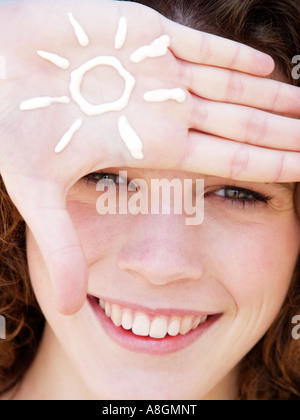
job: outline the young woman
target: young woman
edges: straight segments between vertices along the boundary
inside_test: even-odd
[[[7,338],[0,342],[1,391],[4,399],[299,399],[300,366],[298,362],[299,342],[292,333],[294,316],[300,314],[299,265],[300,235],[298,178],[289,183],[259,182],[259,171],[243,180],[236,169],[226,178],[220,176],[221,159],[216,148],[215,155],[208,153],[210,164],[197,171],[178,170],[175,165],[146,167],[113,165],[92,171],[68,189],[67,205],[87,261],[89,275],[87,296],[81,309],[68,316],[58,312],[50,279],[39,245],[14,206],[1,179],[0,272],[1,285],[0,312],[7,321]],[[292,85],[298,82],[292,78],[292,59],[300,50],[299,6],[293,0],[266,2],[250,0],[230,1],[171,1],[139,2],[152,7],[169,18],[190,27],[240,42],[270,54],[277,64],[272,78]],[[195,184],[198,178],[205,179],[205,220],[200,226],[186,226],[186,214],[115,214],[99,215],[97,204],[100,194],[97,187],[103,180],[115,185],[115,191],[124,193],[123,185],[133,182],[126,198],[130,199],[144,184],[150,189],[153,179],[181,180],[182,186],[187,179]],[[210,112],[201,118],[201,106],[196,116],[202,122],[202,131],[218,136],[220,146],[236,134],[217,131],[227,113],[232,113],[234,105],[202,100],[202,107]],[[236,98],[226,102],[238,103],[245,92],[238,83],[230,83],[228,93]],[[262,108],[276,111],[276,102],[269,97]],[[218,83],[216,68],[209,68],[213,84]],[[145,130],[151,130],[152,120],[142,122]],[[293,126],[294,118],[283,120]],[[240,120],[236,117],[236,128],[240,127]],[[270,160],[276,156],[269,150]],[[249,75],[248,86],[254,81]],[[169,117],[167,105],[164,114]]]

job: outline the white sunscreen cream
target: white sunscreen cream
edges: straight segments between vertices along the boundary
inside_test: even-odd
[[[126,17],[121,17],[120,19],[118,28],[117,33],[115,39],[115,49],[119,50],[120,49],[123,47],[126,41],[127,35],[127,29],[128,31],[127,25],[127,21]]]
[[[164,35],[159,38],[153,41],[150,45],[144,46],[135,51],[132,55],[131,53],[130,60],[134,63],[140,63],[146,59],[148,58],[152,58],[161,57],[165,55],[166,55],[169,50],[168,49],[171,43],[170,37],[168,35]]]
[[[116,57],[108,56],[99,56],[89,61],[76,70],[72,72],[71,77],[70,90],[73,99],[84,113],[89,116],[95,116],[104,114],[110,112],[123,110],[128,104],[134,87],[136,82],[134,77],[123,67],[121,63]],[[120,75],[125,81],[125,87],[122,96],[116,101],[99,105],[93,105],[87,102],[83,97],[81,93],[81,86],[84,75],[89,71],[101,65],[110,66],[117,70]]]
[[[151,102],[156,103],[165,102],[169,100],[173,100],[179,103],[184,103],[186,100],[186,93],[183,89],[177,88],[173,89],[163,89],[146,92],[144,95],[144,100],[147,102]]]
[[[129,151],[134,159],[141,160],[144,158],[143,149],[143,145],[141,140],[138,135],[135,131],[131,126],[125,116],[122,116],[119,118],[118,125],[120,135],[126,146]]]
[[[86,62],[78,68],[71,72],[70,77],[69,89],[73,100],[84,114],[88,116],[99,116],[111,112],[122,111],[128,106],[136,83],[136,79],[130,72],[126,70],[121,61],[116,56],[102,56],[100,55]],[[106,66],[111,67],[116,70],[125,83],[124,89],[119,99],[109,103],[104,103],[97,105],[88,102],[84,97],[82,91],[83,79],[84,81],[85,74],[99,66]],[[149,45],[145,45],[135,50],[130,57],[131,62],[138,64],[149,58],[163,57],[168,54],[171,43],[171,38],[167,35],[163,35],[156,39]],[[139,160],[144,159],[143,144],[139,136],[127,119],[123,114],[118,121],[118,128],[121,138],[133,158]],[[149,102],[157,103],[172,100],[182,104],[186,99],[187,95],[184,89],[177,88],[175,89],[162,89],[149,91],[144,94],[144,101]],[[69,104],[71,99],[66,96],[56,97],[45,96],[28,99],[20,104],[20,110],[27,111],[48,107],[54,103],[63,104]],[[37,53],[41,59],[46,60],[60,69],[67,70],[71,65],[68,59],[57,54],[48,51],[38,50]],[[80,118],[76,120],[65,134],[61,138],[55,149],[55,153],[61,153],[69,144],[78,130],[80,129],[84,120]],[[116,50],[121,50],[125,44],[128,34],[128,20],[123,16],[119,19],[118,28],[115,36],[114,45]],[[88,35],[70,11],[68,17],[80,46],[87,47],[90,43]],[[6,63],[4,57],[0,56],[0,79],[6,77]],[[113,87],[113,81],[111,85]]]
[[[55,151],[56,153],[60,153],[68,146],[74,135],[80,128],[82,125],[82,119],[79,119],[75,121],[69,130],[65,134],[61,139],[57,146],[56,145]]]
[[[43,108],[49,107],[51,105],[55,103],[67,104],[71,101],[68,97],[64,96],[62,97],[39,97],[31,99],[25,101],[20,104],[20,110],[23,111],[28,111]]]
[[[74,31],[79,43],[82,47],[87,47],[89,44],[90,43],[88,35],[86,33],[83,28],[79,23],[74,17],[72,13],[69,12],[68,14],[69,20],[71,24],[73,27]]]
[[[63,69],[61,70],[66,70],[70,67],[70,63],[67,59],[60,56],[56,54],[44,51],[38,50],[37,53],[40,57],[50,62],[59,68]]]

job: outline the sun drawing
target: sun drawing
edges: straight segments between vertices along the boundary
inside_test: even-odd
[[[119,59],[113,56],[102,56],[100,55],[86,62],[71,73],[69,87],[71,98],[67,96],[55,97],[37,97],[26,100],[20,104],[20,111],[30,111],[48,107],[55,103],[68,104],[73,100],[84,114],[89,117],[102,115],[109,112],[120,111],[124,110],[127,106],[130,100],[136,81],[132,74],[126,70]],[[94,105],[85,100],[81,92],[82,83],[86,73],[99,66],[109,66],[115,69],[118,73],[120,77],[124,79],[125,83],[124,91],[119,99],[113,102]],[[170,44],[170,37],[166,34],[154,40],[150,45],[142,46],[132,53],[130,57],[131,62],[138,64],[149,58],[161,57],[167,54]],[[136,159],[144,159],[142,142],[138,135],[130,124],[125,115],[121,115],[118,122],[118,127],[120,135],[132,157]],[[146,92],[144,95],[144,101],[156,103],[173,100],[179,103],[184,103],[186,99],[186,93],[183,89],[177,88],[172,89],[163,89]],[[60,153],[68,146],[76,132],[79,130],[83,123],[83,118],[78,118],[71,126],[67,132],[62,136],[55,149],[55,153]],[[42,59],[46,60],[64,71],[68,70],[70,66],[69,60],[54,53],[38,50],[37,53]],[[84,48],[90,44],[90,40],[84,29],[74,17],[72,13],[68,13],[68,17],[80,46]],[[121,16],[115,38],[115,49],[118,50],[122,49],[126,41],[127,35],[127,19]]]

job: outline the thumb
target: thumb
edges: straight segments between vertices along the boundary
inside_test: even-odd
[[[58,311],[65,315],[69,315],[79,311],[86,299],[88,279],[87,263],[71,218],[67,210],[63,208],[59,209],[52,209],[46,208],[33,211],[26,221],[28,226],[35,238],[45,262],[52,284],[56,300]]]
[[[47,268],[53,288],[58,311],[65,315],[70,315],[80,310],[87,296],[88,274],[87,262],[80,244],[74,225],[66,207],[63,189],[61,185],[40,180],[30,179],[30,183],[24,176],[8,176],[3,178],[11,198],[34,236]],[[17,182],[22,178],[23,182]]]

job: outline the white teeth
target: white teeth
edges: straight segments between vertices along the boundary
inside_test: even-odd
[[[111,318],[114,324],[114,325],[118,327],[122,325],[122,312],[120,306],[116,305],[112,305],[112,313]]]
[[[133,320],[132,332],[136,335],[143,336],[147,336],[149,335],[150,327],[150,320],[148,316],[146,314],[138,313],[135,317],[134,322]]]
[[[150,330],[150,337],[159,339],[163,338],[167,335],[168,329],[168,321],[166,317],[156,317],[152,322]]]
[[[180,334],[183,335],[187,334],[192,328],[193,317],[189,316],[185,316],[181,322],[180,330]]]
[[[192,323],[192,329],[196,329],[199,325],[200,323],[201,317],[198,317],[194,318],[194,319]]]
[[[180,318],[176,317],[177,318],[172,317],[174,318],[171,318],[168,329],[168,334],[171,336],[175,336],[179,334],[180,328]]]
[[[115,326],[119,327],[121,326],[126,330],[132,330],[132,333],[138,336],[146,337],[149,336],[156,339],[163,339],[168,335],[174,337],[179,334],[183,336],[207,321],[208,316],[198,316],[198,317],[190,315],[182,316],[150,316],[142,312],[136,312],[130,309],[122,307],[116,304],[111,304],[101,299],[99,301],[99,305],[104,311],[107,317],[111,319]]]
[[[105,312],[107,317],[110,318],[112,313],[111,310],[111,305],[109,303],[105,303]]]
[[[133,325],[133,315],[131,311],[126,309],[123,311],[122,320],[122,326],[125,330],[129,330],[132,329]]]

